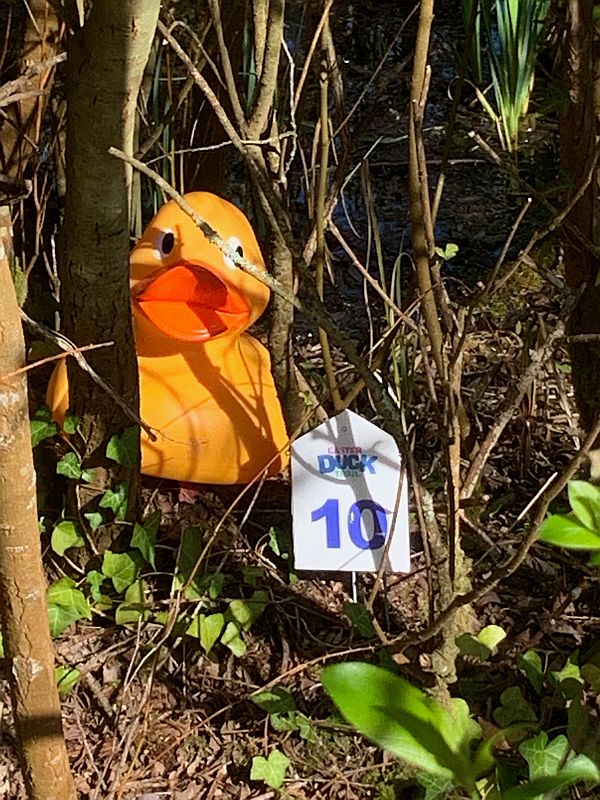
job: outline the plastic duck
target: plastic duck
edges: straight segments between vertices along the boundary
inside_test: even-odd
[[[223,484],[248,483],[271,463],[268,474],[277,474],[287,463],[286,443],[288,439],[266,349],[245,331],[264,312],[270,296],[269,287],[240,269],[202,234],[193,221],[173,200],[158,211],[130,255],[130,284],[140,384],[140,415],[158,434],[154,443],[142,432],[142,473],[186,482]],[[188,203],[238,253],[262,269],[266,268],[254,233],[245,215],[229,202],[203,191],[184,195]],[[68,404],[66,367],[63,361],[55,370],[46,398],[56,420],[62,420]]]

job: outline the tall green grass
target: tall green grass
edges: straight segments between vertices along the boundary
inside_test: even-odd
[[[482,21],[488,44],[488,53],[495,98],[504,136],[506,149],[513,152],[517,149],[520,121],[527,112],[534,82],[536,59],[545,34],[545,21],[550,5],[550,0],[481,0]]]

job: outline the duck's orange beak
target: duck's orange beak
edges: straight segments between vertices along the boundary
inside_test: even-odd
[[[154,325],[165,334],[180,341],[205,341],[229,330],[245,328],[250,315],[250,308],[244,298],[209,270],[197,265],[182,264],[173,266],[155,278],[146,283],[135,292],[134,299],[141,310]]]

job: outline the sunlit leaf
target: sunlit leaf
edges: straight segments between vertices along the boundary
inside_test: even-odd
[[[553,515],[546,519],[540,529],[539,539],[547,543],[571,549],[600,549],[600,535],[584,526],[571,514],[565,515]]]
[[[40,442],[57,434],[59,429],[57,424],[51,420],[51,410],[46,406],[41,406],[34,414],[30,421],[31,433],[31,446],[36,447]]]
[[[70,520],[63,520],[54,527],[51,537],[51,546],[54,552],[63,557],[66,550],[73,547],[80,547],[84,546],[85,542],[78,530],[76,524]]]
[[[121,593],[123,592],[136,581],[140,570],[143,565],[143,560],[138,551],[131,551],[124,553],[115,553],[109,550],[105,550],[103,557],[102,571],[106,577],[111,579],[116,592]]]
[[[106,490],[99,503],[100,508],[108,508],[112,510],[117,521],[126,519],[128,504],[128,484],[124,482],[118,484],[114,490],[110,489]]]
[[[120,465],[132,468],[136,467],[138,463],[139,433],[139,428],[136,426],[126,428],[121,434],[116,434],[111,437],[106,448],[106,456]]]
[[[570,505],[575,516],[584,527],[594,531],[599,531],[600,527],[600,487],[586,481],[576,480],[571,480],[568,485],[568,494]]]
[[[65,665],[60,665],[55,668],[55,675],[57,686],[60,696],[64,698],[69,695],[72,690],[79,680],[81,673],[77,668]]]
[[[278,789],[282,786],[285,779],[285,775],[290,764],[290,759],[284,754],[275,748],[269,754],[268,759],[261,756],[257,756],[253,757],[250,777],[253,780],[263,780],[271,789]]]

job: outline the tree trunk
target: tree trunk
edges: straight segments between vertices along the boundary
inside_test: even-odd
[[[31,447],[26,379],[25,373],[13,374],[25,365],[24,343],[19,313],[4,246],[0,240],[0,404],[0,610],[18,744],[29,800],[75,800],[75,791],[68,763],[60,716],[60,706],[54,671],[53,649],[49,630],[45,580],[43,571],[36,501],[36,483]]]
[[[67,120],[67,189],[60,270],[64,332],[78,344],[113,341],[115,346],[97,350],[88,358],[93,367],[136,412],[139,405],[137,363],[132,330],[128,282],[130,169],[124,162],[108,155],[110,145],[131,154],[138,92],[154,33],[160,0],[105,0],[94,3],[82,27],[77,27],[68,39]],[[106,393],[93,383],[89,376],[69,363],[70,409],[83,420],[79,439],[76,444],[83,458],[83,465],[94,470],[94,495],[125,480],[129,485],[129,516],[134,516],[139,486],[139,472],[106,461],[105,450],[109,437],[132,425],[131,421]],[[84,504],[92,499],[92,490],[82,497]]]
[[[569,97],[569,105],[560,120],[560,140],[562,165],[570,180],[573,193],[585,177],[589,168],[589,160],[597,141],[600,104],[598,97],[598,77],[600,63],[594,42],[593,0],[569,0],[567,12],[567,28],[564,46],[564,59]],[[591,333],[600,334],[600,287],[595,285],[600,265],[598,258],[580,243],[567,235],[564,242],[566,279],[571,288],[576,289],[585,283],[585,290],[571,316],[569,330],[571,334]],[[582,427],[589,431],[600,413],[600,342],[575,343],[571,346],[572,376]],[[598,244],[598,179],[600,173],[596,169],[596,175],[568,218],[592,243]]]

